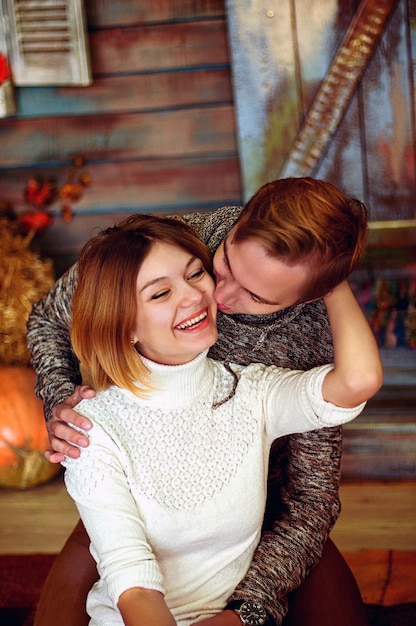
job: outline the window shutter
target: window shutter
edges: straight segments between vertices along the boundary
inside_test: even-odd
[[[9,40],[9,50],[13,81],[17,85],[88,85],[92,82],[88,51],[83,0],[2,0],[3,8]]]

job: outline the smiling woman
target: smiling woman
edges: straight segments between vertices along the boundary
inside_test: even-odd
[[[137,315],[133,338],[139,352],[144,356],[160,363],[175,365],[192,360],[202,351],[211,347],[217,339],[216,317],[217,307],[213,296],[215,284],[200,259],[193,256],[187,251],[168,244],[156,241],[141,265],[137,280]]]
[[[169,364],[171,358],[177,363],[191,360],[202,350],[210,347],[216,340],[216,306],[213,299],[214,283],[210,273],[212,269],[212,257],[208,249],[196,236],[190,227],[181,222],[144,215],[135,215],[120,225],[109,229],[87,243],[80,255],[78,264],[79,282],[73,303],[71,336],[74,348],[97,391],[115,383],[138,394],[138,375],[144,391],[147,385],[147,370],[138,359],[134,343],[140,343],[144,355],[159,361],[165,353],[163,362]],[[206,310],[210,331],[195,348],[191,345],[197,340],[194,332],[188,345],[186,356],[174,352],[181,347],[169,348],[169,344],[179,333],[174,327],[200,314]]]

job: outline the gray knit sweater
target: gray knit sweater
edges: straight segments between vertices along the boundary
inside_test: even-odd
[[[320,558],[323,546],[337,518],[340,508],[338,493],[342,440],[341,427],[293,435],[277,440],[273,448],[270,462],[269,495],[263,534],[249,571],[229,600],[255,599],[261,602],[277,624],[281,623],[287,611],[287,594],[299,586]],[[226,315],[218,312],[219,340],[209,353],[211,357],[244,364],[256,362],[304,370],[333,360],[331,333],[324,303],[320,301],[309,304],[299,305],[267,315]],[[34,307],[28,322],[28,342],[37,376],[37,393],[44,400],[46,417],[50,417],[52,408],[69,396],[81,381],[77,361],[70,348],[69,332],[72,297],[77,278],[77,270],[75,265],[58,281],[53,289]],[[240,207],[225,207],[212,213],[197,213],[178,217],[189,223],[214,252],[236,220],[241,211]]]

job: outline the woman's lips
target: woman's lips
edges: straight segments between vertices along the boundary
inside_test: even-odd
[[[195,314],[176,326],[175,328],[179,330],[192,330],[201,326],[204,322],[208,320],[208,311],[206,308],[205,310]]]

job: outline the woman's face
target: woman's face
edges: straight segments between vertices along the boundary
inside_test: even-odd
[[[185,363],[193,359],[202,351],[213,345],[217,339],[216,315],[217,306],[213,296],[215,286],[213,280],[199,259],[186,250],[170,244],[156,241],[141,266],[137,279],[137,312],[134,339],[141,354],[156,362],[169,365],[175,365]]]

